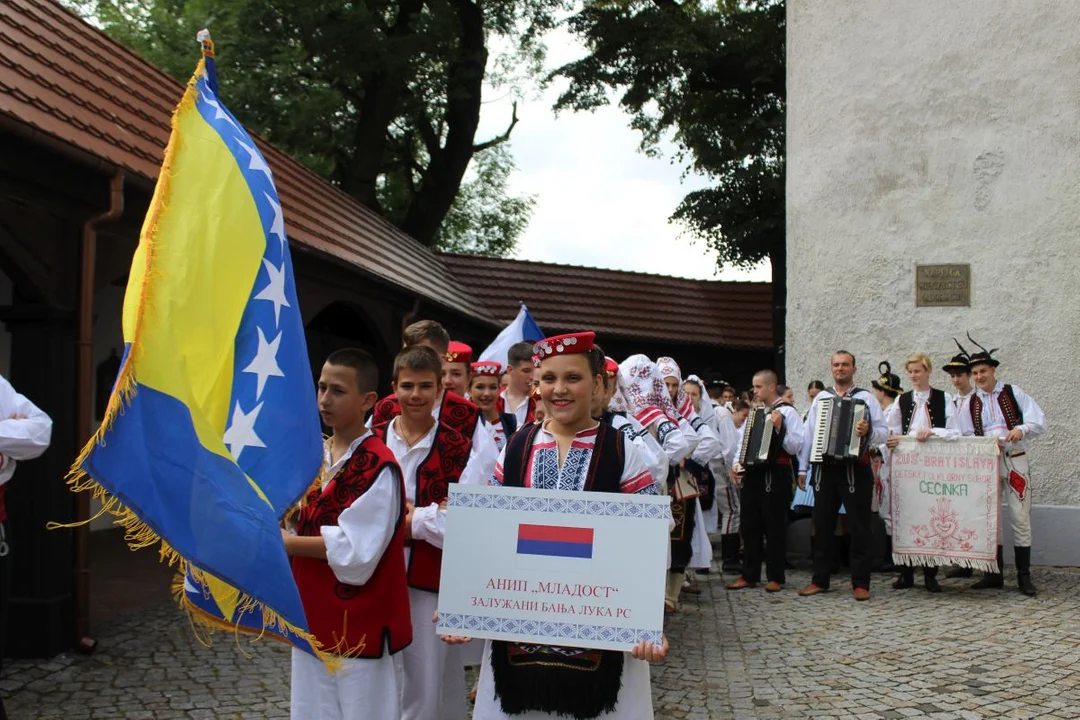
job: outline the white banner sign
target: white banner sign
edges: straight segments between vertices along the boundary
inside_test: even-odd
[[[954,565],[995,572],[999,514],[998,461],[999,449],[995,438],[965,437],[950,441],[934,438],[919,443],[914,437],[904,436],[891,455],[890,490],[893,536],[893,559],[897,564],[921,566]]]
[[[438,607],[440,634],[609,650],[628,650],[641,640],[661,643],[669,527],[669,497],[473,486],[450,485]]]

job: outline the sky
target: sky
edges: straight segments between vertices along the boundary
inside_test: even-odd
[[[536,203],[530,224],[519,241],[515,257],[521,259],[646,272],[702,279],[769,281],[770,275],[767,263],[750,271],[727,269],[717,272],[715,253],[667,220],[685,194],[710,183],[695,174],[682,179],[682,168],[671,163],[675,147],[669,144],[662,157],[648,157],[639,151],[640,133],[629,128],[629,117],[615,104],[590,113],[563,112],[556,116],[552,108],[563,85],[557,85],[518,103],[519,122],[511,134],[510,147],[518,169],[511,178],[511,193],[535,195]],[[512,97],[488,89],[476,141],[480,142],[504,132],[511,117]],[[553,68],[584,55],[586,50],[569,34],[559,29],[548,41],[548,66]]]

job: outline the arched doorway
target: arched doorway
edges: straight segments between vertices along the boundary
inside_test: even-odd
[[[313,376],[317,380],[322,365],[326,357],[333,351],[348,347],[354,347],[368,351],[375,357],[380,367],[380,392],[384,394],[389,391],[390,379],[387,374],[392,360],[389,349],[368,314],[356,304],[339,301],[326,306],[309,321],[306,328],[308,350]]]

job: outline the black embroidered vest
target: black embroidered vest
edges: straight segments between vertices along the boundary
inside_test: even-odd
[[[927,406],[929,412],[931,427],[936,428],[946,428],[946,394],[942,390],[931,388]],[[902,434],[906,435],[909,431],[915,408],[914,391],[909,391],[900,395],[898,402],[901,410]]]

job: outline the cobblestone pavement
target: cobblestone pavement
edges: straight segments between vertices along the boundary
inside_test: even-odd
[[[726,593],[720,573],[703,576],[701,596],[689,597],[668,626],[673,652],[666,664],[653,669],[656,718],[1036,718],[1080,718],[1080,576],[1072,572],[1036,570],[1040,597],[1027,600],[1014,590],[977,592],[966,589],[970,581],[944,580],[945,592],[933,597],[920,589],[892,591],[883,575],[875,576],[874,598],[868,603],[854,603],[843,578],[837,578],[829,595],[798,599],[793,591],[808,579],[805,572],[790,572],[788,591],[768,596],[761,589]],[[65,655],[49,661],[13,661],[5,665],[0,684],[12,719],[49,718],[279,718],[288,716],[288,651],[266,640],[241,655],[231,637],[219,635],[213,649],[197,644],[185,618],[169,604],[156,604],[119,619],[99,634],[99,649],[90,657]]]

